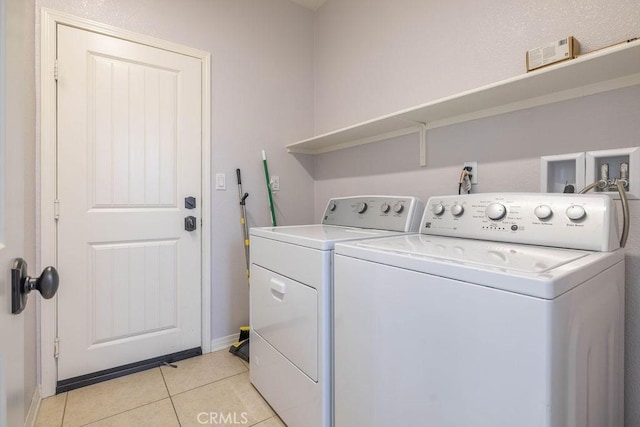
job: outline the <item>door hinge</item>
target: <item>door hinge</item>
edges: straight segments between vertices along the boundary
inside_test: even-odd
[[[55,201],[54,199],[54,220],[58,220],[60,216],[60,201],[56,199]]]
[[[57,58],[54,62],[54,80],[57,81],[58,81],[58,62]]]
[[[54,341],[54,358],[59,358],[60,350],[60,341],[59,337],[56,337]]]

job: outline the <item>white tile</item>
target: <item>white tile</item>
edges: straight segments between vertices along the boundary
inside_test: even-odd
[[[172,404],[171,400],[168,398],[163,400],[139,407],[117,415],[110,417],[104,419],[87,425],[93,427],[123,427],[142,426],[165,427],[178,427],[180,426]]]
[[[80,426],[112,416],[168,397],[168,392],[159,368],[152,369],[81,388],[68,392],[66,408],[64,415],[64,426]]]
[[[250,383],[248,371],[235,376],[209,384],[173,397],[172,398],[181,426],[200,426],[206,423],[217,425],[245,425],[249,426],[273,417],[274,413],[270,407]]]
[[[67,397],[67,393],[63,393],[58,395],[53,396],[43,399],[39,408],[36,420],[35,427],[58,427],[62,426],[63,416]]]
[[[247,371],[247,367],[243,364],[241,359],[231,354],[226,350],[222,350],[217,352],[206,354],[201,356],[188,359],[175,363],[178,367],[174,368],[162,365],[161,369],[169,391],[172,396],[237,374],[243,372]]]

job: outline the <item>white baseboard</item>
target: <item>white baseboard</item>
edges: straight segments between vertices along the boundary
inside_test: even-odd
[[[238,343],[239,333],[234,334],[230,335],[224,337],[216,338],[211,341],[211,352],[219,351],[220,350],[227,349],[233,344]]]
[[[40,389],[40,385],[37,385],[35,389],[29,409],[25,422],[25,427],[31,427],[35,426],[35,424],[38,413],[42,399]]]

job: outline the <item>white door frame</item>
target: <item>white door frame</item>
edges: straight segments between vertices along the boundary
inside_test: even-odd
[[[159,39],[49,9],[42,8],[41,15],[40,69],[41,87],[40,120],[40,178],[39,182],[40,204],[40,213],[37,219],[40,231],[40,252],[35,270],[40,271],[47,265],[57,266],[55,210],[56,178],[56,83],[54,79],[56,52],[56,25],[61,24],[193,57],[202,61],[202,196],[201,208],[202,218],[202,305],[201,346],[204,354],[211,351],[211,313],[210,200],[210,110],[210,72],[211,54],[206,52]],[[57,325],[57,296],[53,303],[41,303],[40,322],[40,352],[42,397],[54,395],[57,381],[57,365],[54,351],[56,347]]]

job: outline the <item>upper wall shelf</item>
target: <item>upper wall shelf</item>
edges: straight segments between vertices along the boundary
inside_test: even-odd
[[[288,152],[294,153],[317,154],[364,144],[413,132],[421,131],[421,164],[425,165],[424,152],[424,130],[570,99],[634,85],[640,84],[640,40],[614,46],[532,72],[420,105],[287,145]]]

